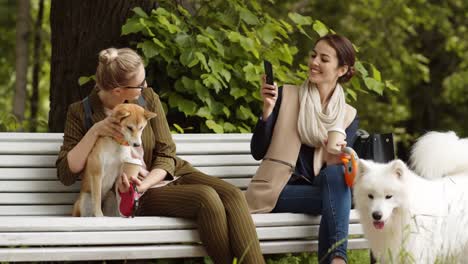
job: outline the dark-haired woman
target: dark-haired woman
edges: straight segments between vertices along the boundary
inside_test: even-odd
[[[258,122],[251,141],[251,151],[254,158],[263,160],[247,191],[246,196],[251,212],[286,212],[316,214],[322,215],[319,231],[319,263],[347,263],[347,243],[349,219],[351,204],[351,192],[344,179],[344,170],[339,158],[341,148],[354,143],[354,136],[358,128],[358,120],[355,109],[346,103],[343,89],[340,84],[349,81],[354,74],[355,52],[351,42],[345,37],[334,34],[322,37],[315,43],[309,63],[309,76],[301,86],[285,85],[279,88],[275,85],[266,84],[264,75],[261,90],[263,101],[263,113]],[[347,133],[333,146],[328,145],[328,132],[338,130]],[[331,148],[339,151],[329,152]]]

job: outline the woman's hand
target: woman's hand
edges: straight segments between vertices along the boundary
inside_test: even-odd
[[[334,154],[328,152],[326,147],[328,143],[327,139],[324,143],[325,147],[324,151],[326,152],[325,157],[325,161],[327,165],[333,165],[340,164],[342,163],[341,158],[344,154],[344,156],[349,159],[352,158],[347,154],[346,153]],[[342,141],[337,143],[337,146],[339,146],[341,150],[346,147],[347,143],[346,141]]]
[[[270,85],[266,83],[266,75],[263,75],[262,78],[261,95],[263,99],[263,120],[265,120],[269,117],[273,110],[277,99],[278,97],[278,88],[276,84],[276,82],[274,85]]]
[[[129,180],[126,174],[124,173],[122,173],[120,177],[117,178],[117,186],[120,193],[126,193],[129,191],[130,187],[130,181],[135,185],[137,186],[137,188],[138,192],[142,192],[146,191],[147,187],[143,190],[141,190],[140,185],[141,187],[142,183],[138,178],[134,177],[132,177],[129,182]]]
[[[149,172],[149,171],[142,167],[140,167],[140,170],[138,175],[138,179],[141,181],[142,181],[148,176]]]
[[[90,130],[97,136],[108,136],[116,138],[121,139],[123,138],[122,129],[121,124],[120,126],[119,120],[112,116],[108,116],[108,117],[96,123],[92,126]]]

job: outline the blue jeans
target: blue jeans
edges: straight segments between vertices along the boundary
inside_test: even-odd
[[[321,170],[319,174],[314,180],[313,185],[286,185],[281,194],[275,207],[272,212],[277,213],[283,212],[302,213],[317,215],[322,214],[319,231],[319,245],[318,256],[320,263],[330,263],[334,257],[342,257],[347,263],[347,243],[349,220],[351,205],[351,192],[344,179],[344,171],[342,165],[330,165]]]

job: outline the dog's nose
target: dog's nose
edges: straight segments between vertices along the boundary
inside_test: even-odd
[[[373,212],[372,215],[373,219],[376,220],[381,220],[382,216],[382,213],[379,211],[375,211],[377,212]]]
[[[133,143],[133,146],[136,147],[140,147],[140,144],[138,143]]]

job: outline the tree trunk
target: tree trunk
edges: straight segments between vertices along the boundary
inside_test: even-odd
[[[39,98],[39,78],[41,67],[40,63],[41,59],[40,54],[41,56],[42,36],[42,27],[44,7],[44,0],[40,0],[39,4],[39,8],[36,20],[35,29],[34,45],[33,54],[33,71],[32,90],[32,94],[30,99],[31,119],[30,131],[34,133],[37,129],[37,121]]]
[[[77,83],[80,76],[89,76],[95,74],[99,50],[111,47],[128,47],[130,39],[126,37],[121,37],[121,28],[127,18],[133,15],[132,9],[137,6],[149,13],[151,9],[157,8],[155,0],[123,0],[119,1],[111,0],[52,0],[50,17],[52,50],[51,59],[51,82],[50,97],[49,130],[53,132],[63,132],[68,106],[72,103],[80,100],[87,96],[95,84],[91,83],[81,86]]]
[[[24,119],[26,96],[28,61],[29,51],[28,53],[29,24],[30,18],[29,14],[30,10],[30,5],[29,0],[18,0],[17,5],[16,44],[15,52],[16,54],[16,78],[14,99],[13,108],[13,113],[17,119],[21,126]]]

